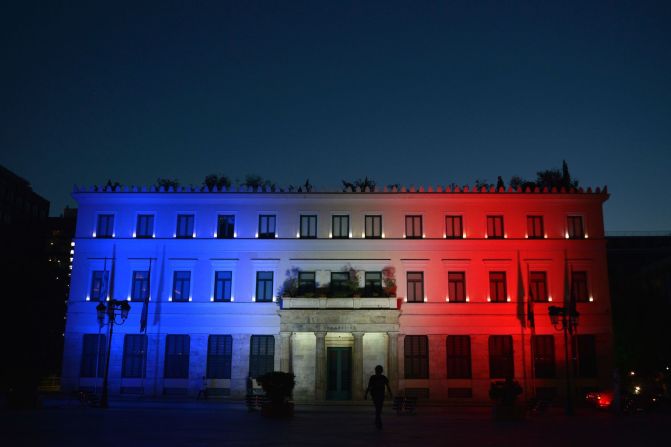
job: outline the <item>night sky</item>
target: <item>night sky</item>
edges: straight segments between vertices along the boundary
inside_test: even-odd
[[[52,213],[58,215],[66,204],[75,205],[69,195],[73,185],[103,184],[108,178],[127,184],[151,184],[158,177],[176,177],[184,184],[200,184],[206,174],[217,172],[242,181],[247,173],[256,173],[281,185],[300,184],[307,178],[318,187],[338,188],[341,180],[369,176],[382,185],[393,183],[423,185],[472,184],[477,178],[495,182],[498,175],[534,178],[537,170],[560,167],[564,158],[583,186],[608,186],[612,196],[605,206],[607,230],[671,230],[671,181],[671,2],[624,1],[590,2],[433,2],[291,1],[187,2],[85,2],[55,1],[4,2],[0,9],[0,163],[30,181],[36,191],[51,201]]]

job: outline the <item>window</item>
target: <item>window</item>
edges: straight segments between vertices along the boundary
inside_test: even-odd
[[[145,301],[149,296],[149,271],[133,271],[132,277],[131,298],[132,301]]]
[[[110,214],[100,214],[98,216],[96,234],[95,236],[98,238],[112,238],[114,234],[113,232],[114,222],[114,215]]]
[[[527,237],[530,239],[544,239],[544,231],[543,216],[527,216]]]
[[[577,377],[586,378],[593,378],[597,376],[596,342],[596,339],[594,335],[586,335],[584,334],[575,336],[574,341],[576,348],[574,351],[577,357],[574,360],[574,370]]]
[[[144,214],[137,215],[136,233],[135,238],[152,238],[154,229],[154,215]]]
[[[423,272],[407,272],[407,302],[424,302]]]
[[[487,216],[487,238],[498,239],[504,237],[504,229],[503,216]]]
[[[506,272],[490,272],[489,276],[490,288],[490,302],[507,302],[506,276]]]
[[[382,282],[382,272],[365,272],[364,279],[364,296],[375,297],[383,295]]]
[[[181,238],[194,238],[194,214],[179,214],[177,217],[177,222],[176,237]]]
[[[553,378],[556,376],[555,363],[555,359],[554,336],[550,335],[532,335],[532,341],[534,373],[536,378]]]
[[[489,356],[490,378],[514,378],[514,364],[513,351],[512,336],[508,335],[502,335],[494,336],[495,335],[489,337]]]
[[[109,280],[109,271],[96,270],[92,272],[92,276],[90,293],[89,297],[91,301],[104,301],[107,297],[108,286]]]
[[[122,373],[122,378],[144,378],[146,373],[147,341],[147,336],[143,334],[126,334],[124,338]]]
[[[260,215],[259,219],[258,238],[265,239],[272,239],[276,237],[276,215]]]
[[[456,336],[448,336],[446,340],[447,366],[447,377],[451,379],[464,378],[471,378],[471,358],[470,337],[466,335],[458,335]]]
[[[331,277],[330,286],[331,292],[339,296],[344,296],[349,290],[349,272],[331,272]]]
[[[405,378],[408,379],[425,379],[429,377],[428,341],[428,337],[421,335],[406,335],[404,341],[404,356]]]
[[[297,292],[298,296],[304,296],[307,294],[314,294],[316,291],[316,276],[315,272],[299,272],[298,277],[298,288]]]
[[[220,301],[224,301],[226,302],[231,301],[232,289],[232,271],[215,271],[215,275],[214,294],[213,299],[218,302]]]
[[[166,335],[166,342],[164,376],[166,378],[185,379],[189,377],[190,342],[190,335]]]
[[[332,238],[340,239],[344,239],[349,238],[349,215],[332,215]]]
[[[272,372],[274,369],[274,336],[270,335],[252,335],[250,342],[249,373],[251,377],[256,378],[268,372]]]
[[[547,277],[546,272],[540,271],[530,271],[529,274],[529,294],[532,301],[537,302],[547,302],[548,298]]]
[[[576,302],[589,302],[589,295],[587,277],[587,271],[571,271],[571,291],[572,299]]]
[[[463,233],[462,216],[450,215],[446,217],[446,238],[451,239],[458,239],[463,238]]]
[[[382,215],[365,215],[365,238],[377,239],[382,237]]]
[[[80,377],[103,377],[105,364],[107,344],[107,337],[103,334],[84,334],[83,341],[82,356],[80,368]]]
[[[300,238],[317,238],[317,215],[300,215]]]
[[[189,301],[190,295],[190,283],[191,271],[175,271],[173,275],[173,282],[172,301],[183,302]]]
[[[232,353],[232,346],[233,340],[231,335],[209,335],[208,340],[207,367],[206,377],[209,379],[231,379]]]
[[[422,215],[409,215],[405,217],[405,237],[409,239],[420,239],[423,237],[422,220]]]
[[[258,271],[256,277],[256,302],[271,302],[273,297],[273,271]]]
[[[230,239],[234,238],[235,234],[235,215],[219,215],[217,222],[217,238],[226,239]]]
[[[465,276],[465,272],[448,272],[448,297],[450,302],[466,302],[466,291]]]
[[[582,216],[568,216],[567,221],[567,225],[568,229],[567,230],[568,238],[573,239],[580,239],[584,238],[584,234],[583,221]]]

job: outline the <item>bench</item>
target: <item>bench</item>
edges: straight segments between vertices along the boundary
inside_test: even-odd
[[[412,415],[416,414],[416,410],[417,398],[413,396],[396,396],[394,398],[392,407],[395,412],[399,415],[406,414]]]

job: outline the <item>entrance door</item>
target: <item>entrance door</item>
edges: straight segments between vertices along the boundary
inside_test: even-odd
[[[352,376],[351,365],[351,348],[347,347],[327,347],[327,385],[326,398],[330,400],[351,400],[351,380]]]

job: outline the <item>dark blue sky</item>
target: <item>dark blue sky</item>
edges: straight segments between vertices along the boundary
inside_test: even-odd
[[[241,180],[248,173],[256,173],[284,185],[302,183],[307,177],[317,186],[337,187],[342,179],[371,176],[380,184],[462,184],[517,175],[532,178],[539,169],[559,167],[564,158],[582,185],[608,185],[612,196],[605,206],[607,230],[670,230],[671,214],[668,196],[671,162],[671,5],[669,1],[545,2],[360,2],[335,1],[313,2],[144,2],[145,6],[107,2],[44,1],[0,5],[0,163],[32,182],[34,189],[52,202],[52,215],[69,203],[72,184],[104,183],[109,177],[125,184],[150,184],[158,177],[176,177],[184,184],[199,184],[205,175],[216,171]]]

